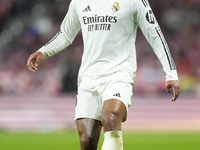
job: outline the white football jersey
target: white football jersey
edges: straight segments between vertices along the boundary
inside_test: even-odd
[[[78,32],[82,29],[82,33],[84,44],[84,48],[81,66],[79,72],[79,81],[83,77],[97,78],[114,73],[118,71],[127,71],[133,78],[137,69],[135,44],[137,28],[139,26],[147,40],[153,49],[160,61],[166,74],[166,80],[178,80],[176,68],[167,44],[147,0],[76,0],[72,0],[70,4],[68,12],[61,25],[61,31],[48,43],[39,50],[44,54],[44,58],[54,55],[62,50],[72,43]]]

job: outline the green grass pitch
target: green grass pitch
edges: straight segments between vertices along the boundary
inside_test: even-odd
[[[144,132],[146,131],[133,131],[127,132],[129,131],[123,131],[124,150],[200,150],[200,132],[186,132],[182,131],[182,132],[175,131],[175,132],[171,131],[167,132],[151,131]],[[79,150],[79,142],[78,135],[76,131],[63,131],[65,132],[47,133],[12,133],[0,132],[0,150]],[[98,149],[101,150],[103,139],[103,135],[102,133],[100,140]]]

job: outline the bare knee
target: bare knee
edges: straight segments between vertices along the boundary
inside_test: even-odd
[[[97,145],[96,141],[97,141],[95,136],[89,131],[89,132],[85,130],[80,131],[79,129],[78,134],[79,132],[79,137],[81,145],[88,146],[90,145],[90,147],[95,147]]]
[[[121,130],[120,123],[121,125],[121,120],[118,116],[116,112],[109,112],[102,114],[102,118],[101,121],[105,132],[106,129],[106,131],[117,130]]]
[[[100,122],[99,121],[95,121],[90,119],[82,119],[77,121],[77,128],[79,135],[80,144],[81,150],[96,150],[98,145],[99,135],[100,137],[101,127],[102,127]]]

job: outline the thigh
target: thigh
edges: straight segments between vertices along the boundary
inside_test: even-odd
[[[102,127],[102,125],[100,121],[92,119],[86,118],[81,118],[76,121],[77,129],[79,134],[80,144],[81,150],[96,150],[97,148],[100,135]]]
[[[114,99],[109,99],[104,102],[102,112],[102,116],[101,121],[103,126],[104,132],[105,132],[113,130],[119,130],[120,132],[121,128],[121,124],[123,120],[124,116],[126,113],[126,108],[124,104],[124,102],[123,104],[120,100]]]
[[[122,121],[124,122],[126,120],[127,116],[127,112],[129,107],[130,107],[131,103],[131,99],[133,86],[129,82],[121,80],[117,80],[113,79],[106,87],[102,95],[103,105],[103,107],[106,107],[105,104],[110,105],[109,109],[113,109],[120,108],[117,106],[125,106],[125,112]],[[114,101],[114,103],[113,103],[110,101],[107,100],[117,100],[119,101]],[[112,105],[116,106],[114,107],[110,106]],[[108,104],[111,103],[113,104]]]
[[[87,118],[82,118],[80,119],[79,119],[76,121],[77,129],[80,134],[85,133],[87,133],[87,135],[91,135],[92,136],[96,134],[96,135],[100,134],[102,126],[101,121],[96,120]]]

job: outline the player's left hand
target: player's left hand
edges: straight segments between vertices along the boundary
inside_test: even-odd
[[[173,99],[172,97],[171,101],[175,101],[178,97],[180,92],[180,86],[179,81],[175,80],[170,80],[172,81],[166,81],[165,85],[166,87],[166,92],[171,93],[171,89],[170,91],[171,87],[173,91]]]

